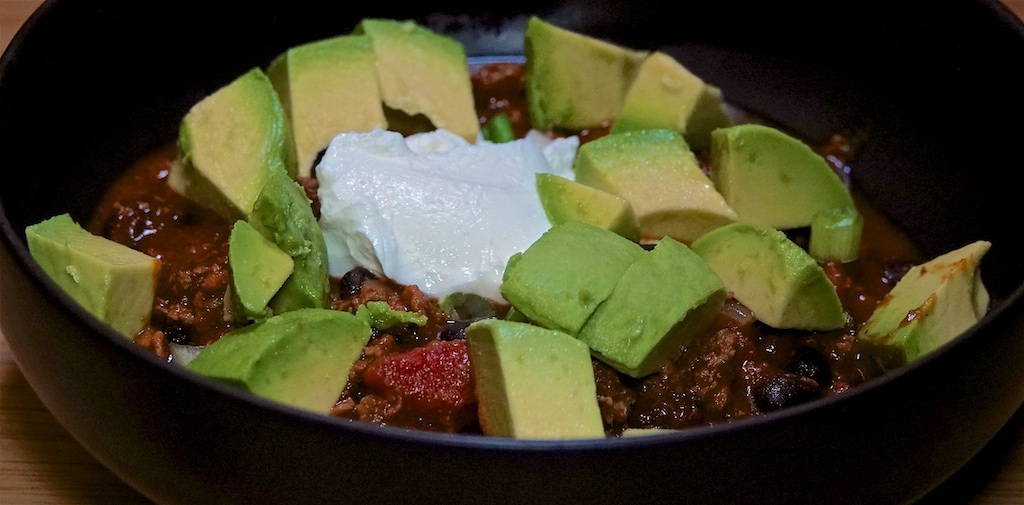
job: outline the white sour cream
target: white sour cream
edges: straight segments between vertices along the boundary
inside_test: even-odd
[[[500,302],[500,279],[510,256],[525,249],[550,227],[535,188],[535,172],[553,173],[572,179],[572,162],[579,144],[577,137],[548,141],[533,135],[509,143],[495,144],[483,141],[471,144],[451,132],[439,130],[403,138],[399,133],[379,129],[370,132],[342,134],[333,139],[316,169],[321,209],[320,224],[326,241],[331,276],[340,276],[358,265],[403,284],[417,284],[424,293],[441,298],[455,292],[474,293]]]

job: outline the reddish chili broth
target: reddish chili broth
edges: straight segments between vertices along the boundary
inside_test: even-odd
[[[730,299],[709,331],[684,348],[680,357],[642,380],[627,377],[594,359],[598,398],[607,432],[614,435],[629,427],[681,428],[719,423],[837,393],[903,364],[902,354],[889,348],[866,345],[854,338],[854,331],[907,268],[921,259],[912,244],[877,212],[858,199],[865,223],[860,259],[848,264],[828,263],[824,266],[850,316],[847,327],[830,333],[775,330],[755,321],[748,310]],[[136,343],[169,360],[169,343],[207,345],[233,328],[223,318],[224,294],[228,285],[227,244],[231,224],[169,189],[165,180],[178,151],[170,145],[140,161],[114,185],[96,208],[89,230],[161,259],[162,267],[151,324],[136,337]],[[402,286],[359,269],[331,282],[331,308],[349,311],[370,300],[386,301],[392,308],[427,315],[428,323],[422,327],[411,325],[375,334],[350,373],[348,385],[331,414],[376,423],[443,432],[478,433],[474,388],[463,331],[467,323],[448,321],[435,299],[427,297],[415,286]],[[524,98],[523,65],[513,63],[492,63],[473,67],[473,86],[481,125],[498,113],[507,114],[519,138],[531,127]],[[852,159],[851,143],[838,136],[820,150],[834,162],[847,163]],[[584,143],[607,133],[607,124],[582,132],[574,132]],[[318,215],[315,178],[300,180]],[[807,239],[794,232],[795,241]],[[500,316],[508,307],[496,307]]]

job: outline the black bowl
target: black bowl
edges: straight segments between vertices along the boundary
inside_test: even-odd
[[[1018,220],[1024,219],[1024,203],[1011,179],[1019,159],[1024,80],[1015,68],[1024,58],[1024,26],[999,4],[987,1],[934,2],[918,9],[845,2],[614,2],[436,2],[424,7],[342,2],[226,5],[195,1],[133,2],[48,0],[14,39],[0,64],[0,230],[2,234],[2,329],[27,380],[68,431],[113,472],[153,500],[168,503],[586,503],[901,503],[916,500],[940,483],[981,449],[1024,402],[1024,266]],[[363,16],[412,18],[464,41],[470,55],[519,54],[526,14],[536,14],[570,28],[638,48],[662,48],[723,89],[728,101],[753,109],[815,141],[851,128],[869,132],[869,141],[855,164],[854,183],[932,256],[979,238],[993,242],[982,272],[995,301],[989,314],[971,330],[917,363],[843,394],[746,421],[649,437],[584,441],[544,442],[412,432],[309,414],[261,400],[163,363],[92,318],[55,287],[29,257],[23,235],[25,226],[65,211],[84,221],[105,187],[134,160],[175,138],[178,122],[190,105],[252,66],[262,65],[291,45],[347,31]]]

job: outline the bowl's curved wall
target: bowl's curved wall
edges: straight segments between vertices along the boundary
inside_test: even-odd
[[[846,128],[869,127],[871,140],[856,165],[855,181],[932,253],[978,238],[994,241],[982,273],[998,303],[982,325],[931,357],[857,391],[755,420],[652,438],[566,443],[536,443],[403,432],[306,415],[268,404],[162,364],[71,305],[31,262],[23,241],[23,227],[63,211],[83,220],[105,187],[135,158],[175,138],[178,120],[192,103],[252,66],[263,65],[290,45],[346,31],[362,16],[397,16],[385,6],[289,3],[288,11],[213,10],[204,2],[172,2],[165,9],[147,3],[49,1],[0,62],[0,211],[2,328],[25,375],[44,402],[76,438],[114,472],[160,503],[266,503],[336,501],[398,503],[418,501],[548,503],[636,500],[703,503],[906,502],[925,493],[982,448],[1024,400],[1022,286],[1021,237],[1011,224],[1024,216],[1016,189],[1009,183],[1024,104],[999,101],[1024,85],[1003,61],[1024,61],[1024,36],[1020,23],[991,3],[947,3],[916,13],[800,2],[781,7],[760,2],[693,2],[685,19],[666,16],[670,2],[645,3],[643,10],[613,1],[487,5],[452,2],[430,6],[459,16],[412,10],[406,14],[471,42],[471,55],[516,50],[501,30],[515,30],[530,12],[550,16],[572,26],[637,47],[664,47],[724,90],[726,97],[757,109],[813,138]]]

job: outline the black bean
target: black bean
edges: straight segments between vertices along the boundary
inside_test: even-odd
[[[815,381],[819,387],[826,388],[831,384],[832,378],[830,365],[824,355],[816,349],[809,347],[801,347],[796,350],[793,357],[785,369],[788,371]]]
[[[472,321],[465,320],[461,321],[449,321],[444,328],[439,331],[437,339],[446,341],[457,340],[461,340],[466,338],[466,328],[470,325]]]
[[[411,323],[392,326],[383,331],[393,336],[395,340],[399,345],[408,346],[419,346],[428,343],[430,340],[429,336],[421,333],[418,326]]]
[[[362,267],[356,267],[345,274],[341,279],[339,285],[339,293],[341,298],[347,298],[358,294],[363,283],[367,280],[375,277],[373,273]]]
[[[755,401],[758,408],[763,412],[768,412],[803,403],[819,398],[823,395],[821,388],[817,387],[813,381],[795,374],[783,373],[772,378],[764,385],[755,391]]]
[[[191,340],[186,329],[181,326],[175,325],[166,327],[163,331],[169,342],[182,345],[187,345],[191,343]]]
[[[913,265],[910,263],[902,262],[904,263],[896,263],[887,265],[884,270],[883,275],[883,282],[890,285],[894,285],[903,278]]]

